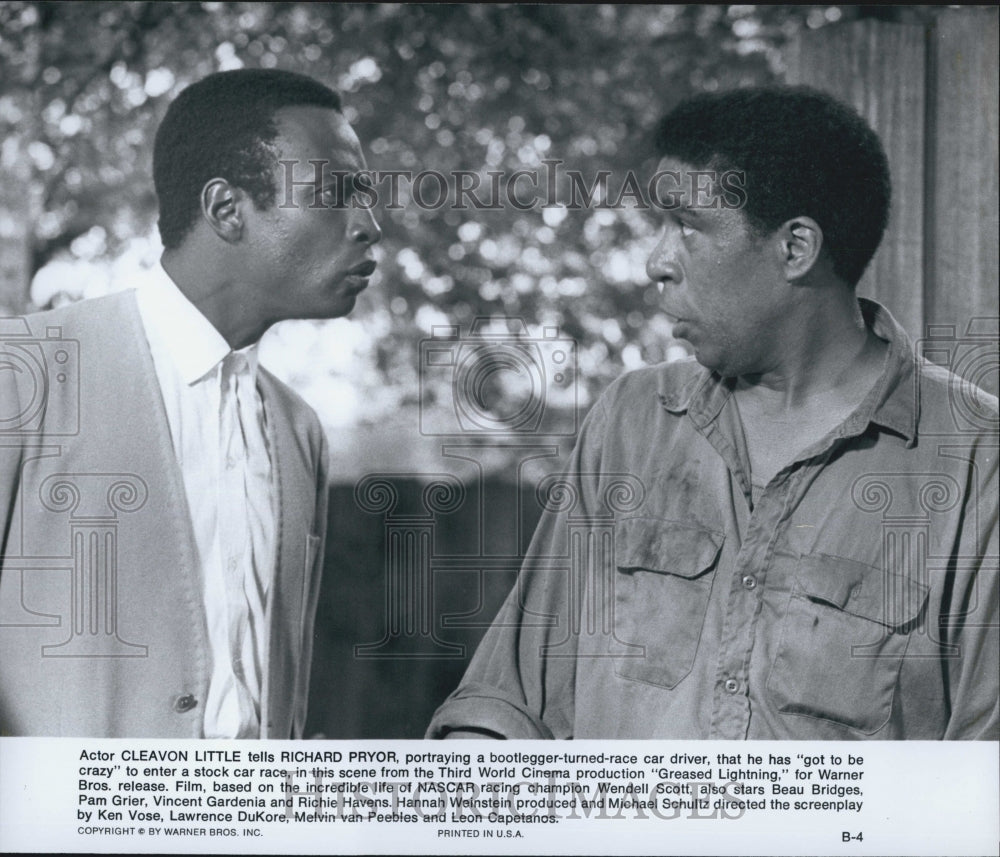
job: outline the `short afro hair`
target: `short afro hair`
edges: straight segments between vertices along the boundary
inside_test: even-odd
[[[341,111],[341,100],[338,92],[305,75],[275,69],[242,69],[212,74],[184,89],[170,106],[156,134],[153,156],[153,177],[159,204],[159,230],[164,248],[177,248],[198,219],[202,187],[212,178],[223,178],[248,193],[257,207],[264,210],[274,203],[277,194],[272,173],[276,151],[272,148],[278,132],[274,116],[278,109],[295,106],[319,106]]]
[[[769,234],[794,216],[810,216],[823,230],[824,246],[836,275],[854,288],[877,249],[887,225],[891,195],[891,181],[887,158],[877,135],[854,110],[828,95],[808,87],[756,87],[695,96],[681,103],[660,121],[655,142],[660,157],[671,156],[698,169],[733,170],[743,173],[746,200],[743,212],[758,233]]]

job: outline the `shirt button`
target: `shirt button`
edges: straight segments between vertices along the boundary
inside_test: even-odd
[[[228,567],[230,571],[236,571],[238,563],[236,557],[231,557],[228,563]]]
[[[756,578],[751,575],[744,575],[742,578],[742,583],[746,589],[751,590],[755,588],[757,584]]]
[[[736,693],[739,689],[739,683],[735,678],[730,678],[725,681],[724,686],[727,692],[731,693]]]
[[[174,702],[173,707],[176,712],[180,713],[184,713],[193,709],[198,705],[197,701],[195,697],[189,694],[178,696]]]
[[[232,470],[236,465],[236,459],[232,456],[228,456],[226,460],[226,469]]]

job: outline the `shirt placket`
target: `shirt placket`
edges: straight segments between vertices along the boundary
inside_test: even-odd
[[[226,591],[229,653],[237,698],[241,734],[252,719],[253,703],[247,688],[243,651],[249,620],[249,612],[245,590],[246,570],[249,566],[250,534],[247,527],[246,492],[246,472],[247,449],[239,409],[240,382],[245,383],[245,357],[231,353],[224,362],[222,411],[220,423],[221,450],[219,539],[220,559]]]
[[[712,718],[710,738],[745,739],[749,733],[751,713],[750,667],[774,545],[801,471],[792,465],[781,472],[769,483],[749,516],[745,533],[730,576],[713,693]]]
[[[744,497],[749,511],[739,548],[729,572],[720,583],[727,586],[712,694],[710,738],[743,740],[748,736],[751,715],[749,675],[751,657],[765,589],[771,553],[791,495],[797,483],[799,470],[795,464],[789,465],[770,482],[757,503],[753,503],[750,473],[732,438],[722,427],[720,416],[731,395],[721,384],[707,389],[705,397],[690,407],[689,415],[696,428],[717,451],[731,475],[731,482]]]
[[[732,440],[720,427],[719,414],[722,408],[716,400],[711,409],[693,410],[692,417],[696,426],[720,455],[746,499],[750,512],[729,579],[713,692],[710,738],[743,740],[747,738],[750,727],[752,693],[759,697],[761,688],[750,688],[750,666],[771,562],[777,541],[814,474],[823,467],[840,444],[862,432],[869,421],[862,412],[854,414],[826,438],[800,454],[768,483],[755,505],[752,500],[751,479],[744,462]],[[725,391],[717,387],[713,396],[726,397]]]

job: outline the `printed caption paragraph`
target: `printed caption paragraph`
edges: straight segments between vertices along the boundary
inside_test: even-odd
[[[940,752],[950,748],[936,745],[770,742],[737,745],[729,742],[462,742],[462,746],[421,742],[193,742],[57,739],[21,772],[20,792],[12,771],[29,739],[3,739],[3,822],[18,842],[0,842],[4,849],[121,850],[180,852],[191,848],[228,853],[277,853],[288,851],[435,853],[600,853],[625,832],[636,845],[647,834],[656,845],[647,853],[684,853],[687,836],[697,834],[698,848],[767,833],[770,853],[893,853],[894,834],[911,836],[922,816],[937,815],[950,801],[969,823],[947,839],[938,832],[936,853],[977,853],[971,844],[996,833],[995,808],[980,785],[992,781],[996,798],[996,773],[981,761],[996,744],[967,745],[976,752]],[[922,766],[911,758],[929,751],[937,759]],[[671,844],[654,839],[670,826]],[[45,821],[30,831],[31,814]],[[45,838],[61,831],[58,843]]]

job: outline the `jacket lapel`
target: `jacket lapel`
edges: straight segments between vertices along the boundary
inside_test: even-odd
[[[268,672],[264,692],[263,737],[282,739],[292,737],[295,715],[302,705],[302,639],[307,536],[312,525],[315,479],[307,449],[292,420],[292,413],[278,384],[267,372],[261,371],[258,377],[266,414],[274,480],[277,524],[274,576],[267,607],[269,631]]]

